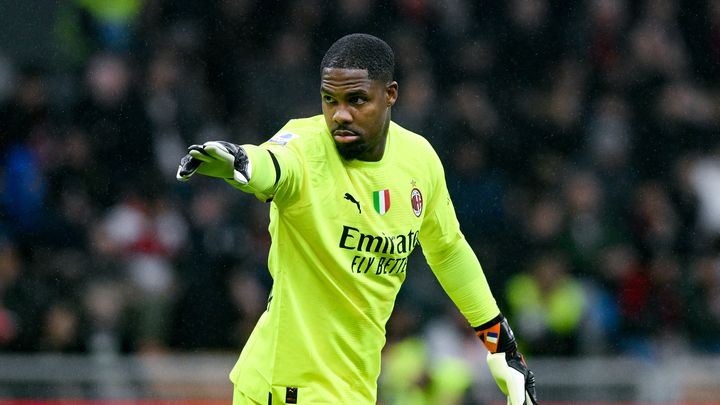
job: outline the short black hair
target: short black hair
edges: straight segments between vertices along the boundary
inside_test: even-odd
[[[327,51],[321,63],[321,71],[326,68],[359,69],[363,69],[368,71],[368,78],[372,80],[378,80],[388,83],[393,80],[394,72],[394,54],[391,48],[385,41],[372,35],[360,33],[353,33],[345,36],[337,40]]]

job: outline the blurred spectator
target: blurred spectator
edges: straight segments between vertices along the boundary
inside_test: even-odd
[[[524,237],[522,249],[530,255],[538,255],[546,251],[551,251],[555,249],[559,246],[561,235],[566,223],[566,214],[562,202],[552,196],[544,196],[531,204],[527,209],[527,218],[523,218],[523,222],[526,227],[521,231]]]
[[[461,335],[452,332],[467,326],[464,319],[458,322],[460,316],[448,311],[429,325],[424,336],[420,334],[419,325],[414,310],[408,310],[392,318],[388,327],[391,343],[383,353],[383,368],[380,379],[384,388],[381,399],[382,403],[390,405],[397,404],[431,405],[436,404],[461,405],[469,400],[469,390],[472,380],[472,369],[475,364],[471,364],[464,355],[470,354],[479,355],[483,349],[477,343],[477,338],[472,334]],[[469,345],[463,345],[463,341],[468,344],[471,338],[474,344],[475,351],[471,350]]]
[[[555,61],[556,53],[560,51],[556,46],[559,42],[555,36],[553,29],[557,28],[552,23],[551,8],[547,0],[513,0],[506,3],[507,7],[503,21],[498,25],[501,30],[499,37],[499,65],[504,67],[503,79],[507,81],[510,89],[516,91],[540,85],[549,64]]]
[[[614,219],[606,215],[604,191],[595,175],[588,171],[577,171],[570,174],[565,181],[563,192],[567,215],[566,225],[561,238],[560,245],[568,256],[572,272],[593,278],[597,277],[597,265],[599,261],[599,255],[604,248],[616,244],[622,240],[622,232],[617,228]]]
[[[4,170],[0,171],[0,212],[5,212],[7,224],[11,231],[26,239],[43,225],[46,184],[42,171],[54,157],[49,146],[56,131],[56,125],[51,115],[46,73],[40,68],[26,68],[21,74],[12,98],[0,106],[0,155],[4,162],[3,166]]]
[[[618,85],[622,78],[625,61],[623,53],[624,43],[624,38],[629,20],[629,3],[625,0],[591,0],[587,3],[587,21],[581,21],[581,30],[585,32],[587,45],[587,50],[595,80],[602,87],[613,87]],[[582,44],[577,47],[582,49]]]
[[[677,80],[669,83],[662,88],[659,95],[657,108],[665,138],[681,149],[688,150],[711,147],[716,144],[712,140],[713,131],[720,122],[717,112],[717,106],[710,93],[700,88],[694,83],[684,80]]]
[[[548,74],[551,81],[549,88],[545,89],[535,96],[530,105],[526,106],[530,111],[527,112],[538,122],[533,131],[536,144],[541,144],[546,148],[561,152],[565,155],[575,155],[583,140],[583,134],[581,126],[584,111],[583,106],[585,101],[587,69],[575,58],[563,58],[553,66],[553,71]]]
[[[622,278],[618,293],[622,322],[620,332],[624,338],[617,342],[623,350],[636,355],[652,357],[675,351],[676,355],[684,347],[683,340],[687,338],[685,333],[687,323],[685,315],[687,305],[683,300],[682,292],[686,287],[686,281],[682,276],[678,258],[670,254],[660,253],[650,258],[645,265],[637,266],[626,272]]]
[[[13,96],[14,85],[16,78],[16,68],[12,59],[1,53],[0,54],[0,103],[5,104],[8,99]]]
[[[169,182],[177,170],[177,155],[185,153],[187,145],[195,143],[194,135],[198,131],[202,121],[200,117],[206,110],[202,105],[209,100],[209,94],[198,82],[199,72],[193,72],[193,66],[184,65],[182,56],[174,44],[169,44],[150,56],[145,74],[145,86],[143,90],[144,109],[150,126],[155,166],[162,178]],[[187,76],[191,76],[196,80],[182,80]]]
[[[210,14],[212,18],[207,18],[204,42],[214,45],[204,47],[200,50],[203,58],[206,63],[207,87],[214,96],[216,103],[217,116],[224,119],[240,114],[246,109],[252,109],[254,105],[248,100],[249,94],[244,78],[249,62],[246,58],[250,55],[255,55],[262,46],[262,34],[261,19],[255,15],[260,7],[257,2],[249,0],[222,0],[212,3]]]
[[[38,350],[36,345],[38,330],[37,326],[41,321],[45,307],[59,292],[44,283],[35,265],[24,248],[17,245],[11,240],[7,240],[4,236],[0,236],[0,350],[23,351],[29,351]]]
[[[20,325],[18,324],[24,320],[18,317],[23,314],[16,314],[13,310],[12,295],[14,286],[19,276],[21,269],[21,263],[17,252],[14,246],[6,240],[0,238],[0,349],[11,347],[18,334]]]
[[[695,250],[701,247],[705,242],[700,233],[701,225],[699,221],[699,198],[692,179],[692,172],[695,159],[692,154],[686,154],[678,157],[674,162],[673,173],[668,185],[670,189],[670,194],[675,210],[679,217],[679,231],[677,247],[677,251],[682,257],[687,258],[691,257]]]
[[[92,156],[97,157],[96,164],[93,169],[102,180],[101,206],[106,207],[113,203],[117,197],[117,190],[136,184],[154,175],[154,162],[147,158],[146,145],[151,145],[150,129],[141,98],[136,89],[132,71],[126,58],[118,54],[98,53],[90,60],[85,73],[86,92],[74,110],[73,122],[76,127],[88,136]]]
[[[264,119],[261,123],[264,129],[276,127],[279,122],[285,123],[289,116],[305,116],[314,115],[319,113],[315,99],[308,96],[319,94],[317,79],[317,68],[309,63],[312,56],[310,44],[302,39],[310,33],[287,29],[275,36],[269,52],[261,58],[250,63],[245,81],[251,87],[251,91],[255,96],[253,108],[259,109]],[[278,100],[284,100],[285,108],[280,110],[274,106]],[[261,141],[268,139],[272,134],[267,133]],[[255,140],[243,138],[243,142],[252,142]],[[287,85],[292,82],[292,86]]]
[[[631,114],[627,101],[619,94],[611,93],[597,95],[596,101],[592,103],[588,119],[586,142],[584,146],[586,163],[596,175],[606,196],[607,216],[616,217],[622,215],[630,203],[630,195],[637,180],[637,172],[631,165],[633,138],[631,119]]]
[[[240,268],[234,270],[229,276],[227,284],[232,305],[231,307],[235,312],[230,322],[223,323],[218,325],[219,328],[225,328],[231,324],[229,340],[231,347],[237,347],[243,345],[250,335],[257,321],[266,309],[268,304],[268,298],[270,291],[266,284],[262,282],[263,278],[257,276],[257,272],[264,269],[256,269]]]
[[[651,1],[642,2],[639,16],[629,31],[628,69],[626,75],[634,111],[637,117],[635,124],[637,148],[634,148],[636,160],[639,164],[643,174],[647,176],[666,175],[669,171],[668,163],[686,138],[667,127],[667,118],[671,124],[677,120],[672,117],[666,117],[664,111],[663,91],[665,87],[674,82],[685,78],[690,63],[687,50],[679,29],[677,20],[678,4],[673,0],[663,0],[659,2]],[[669,104],[684,103],[681,98]]]
[[[58,157],[56,164],[46,172],[48,188],[46,206],[52,210],[45,232],[48,236],[46,243],[58,247],[71,247],[82,250],[86,250],[89,245],[88,231],[94,220],[99,215],[101,208],[100,203],[106,196],[105,192],[107,185],[95,170],[90,170],[98,165],[90,145],[87,134],[74,127],[62,134],[64,141],[56,146],[56,150]],[[73,238],[66,238],[65,235],[73,235]]]
[[[691,164],[689,175],[689,181],[698,200],[698,226],[701,233],[704,238],[700,240],[710,241],[714,240],[720,233],[720,150],[719,147],[715,153],[706,155],[694,160]]]
[[[662,185],[656,182],[645,182],[636,187],[631,216],[632,233],[638,250],[645,259],[666,252],[674,252],[677,245],[679,228],[678,218],[671,201],[668,193]]]
[[[172,345],[183,348],[213,348],[236,347],[243,344],[266,305],[269,285],[262,258],[253,257],[253,253],[260,237],[254,233],[252,225],[241,221],[241,216],[232,215],[235,201],[220,188],[203,185],[201,191],[192,197],[189,242],[179,268],[182,281],[178,287],[178,300],[175,308]],[[244,195],[237,196],[245,211],[255,203]]]
[[[720,1],[716,0],[709,0],[706,7],[708,19],[700,26],[706,29],[707,31],[699,35],[698,41],[705,46],[706,54],[709,58],[705,61],[699,61],[699,64],[707,69],[708,73],[707,77],[716,78],[720,68]]]
[[[2,209],[6,215],[7,225],[12,232],[25,237],[42,226],[43,214],[43,203],[45,199],[45,182],[40,169],[37,157],[29,145],[22,143],[16,143],[8,149],[5,155],[5,167],[4,176],[0,181],[3,185],[3,193],[1,197]]]
[[[115,206],[111,207],[106,217],[102,219],[95,234],[95,244],[98,254],[110,260],[117,260],[123,273],[120,279],[126,281],[130,287],[128,299],[137,317],[135,325],[137,349],[155,350],[164,348],[167,344],[167,336],[169,317],[174,300],[177,281],[175,264],[173,260],[187,239],[187,222],[167,199],[161,195],[153,193],[142,195],[130,190]]]
[[[715,353],[720,353],[720,260],[716,252],[713,254],[701,255],[691,264],[690,287],[687,295],[688,303],[688,333],[694,350],[705,350]]]
[[[47,79],[47,74],[42,67],[34,66],[27,66],[20,71],[16,81],[9,92],[11,96],[0,105],[1,123],[0,129],[3,135],[0,139],[0,152],[6,152],[11,145],[20,142],[29,143],[33,141],[39,142],[53,130],[53,123],[50,113],[50,97]]]
[[[598,257],[598,270],[595,278],[584,280],[583,284],[586,293],[588,304],[588,312],[580,335],[583,354],[599,354],[616,353],[625,349],[620,342],[624,339],[615,339],[620,333],[623,320],[621,310],[625,309],[622,294],[625,282],[638,270],[640,263],[636,252],[630,244],[621,243],[603,248]]]
[[[720,2],[716,0],[708,0],[699,2],[689,1],[681,1],[678,13],[679,27],[682,32],[693,66],[693,76],[704,84],[709,85],[715,81],[720,73]]]
[[[447,185],[454,203],[460,223],[467,229],[483,229],[486,238],[492,238],[502,231],[504,226],[504,197],[506,190],[506,181],[503,171],[492,168],[488,162],[488,152],[482,139],[471,139],[458,140],[452,148],[453,152],[448,171],[456,181]],[[469,238],[475,239],[472,233]]]
[[[93,280],[82,292],[82,306],[87,319],[83,334],[84,343],[89,353],[99,355],[115,355],[129,350],[136,351],[136,347],[128,348],[132,343],[129,334],[130,322],[127,322],[129,301],[126,290],[121,283],[104,279]]]
[[[137,21],[143,7],[144,0],[114,0],[106,1],[84,0],[75,0],[65,5],[61,29],[67,30],[65,39],[71,39],[80,43],[85,42],[87,48],[115,51],[128,51],[132,43]],[[72,32],[71,25],[75,26]],[[74,38],[70,34],[75,34]]]
[[[689,348],[687,341],[687,319],[685,315],[687,308],[687,304],[679,291],[687,290],[688,279],[684,277],[679,258],[673,255],[659,254],[650,263],[650,286],[649,317],[643,320],[645,324],[650,326],[654,332],[655,349],[659,355],[676,355],[680,352],[687,352]]]
[[[81,344],[80,313],[73,305],[65,303],[54,303],[47,311],[42,326],[42,330],[38,345],[39,350],[59,352],[77,352],[82,350]]]
[[[394,118],[403,123],[402,126],[410,130],[421,133],[429,133],[428,137],[442,138],[442,123],[437,121],[440,119],[434,111],[434,105],[433,101],[436,96],[436,87],[435,78],[431,71],[423,69],[415,69],[408,72],[403,89],[403,99],[394,106]]]
[[[528,270],[512,277],[508,282],[506,297],[509,310],[508,316],[518,320],[517,333],[523,338],[519,343],[523,350],[534,355],[550,354],[557,355],[573,355],[578,353],[578,339],[583,319],[588,309],[588,305],[582,285],[569,271],[562,255],[555,253],[547,253],[530,262]]]
[[[678,2],[674,0],[644,0],[640,8],[640,16],[630,31],[630,53],[632,62],[634,66],[634,74],[657,75],[667,79],[678,77],[687,66],[688,58],[684,43],[677,22]]]
[[[455,403],[459,404],[474,403],[487,403],[495,398],[492,391],[476,389],[481,385],[475,383],[479,381],[492,384],[492,377],[487,368],[487,364],[481,360],[488,354],[485,349],[477,345],[477,337],[466,333],[467,322],[457,310],[448,305],[445,311],[440,313],[425,326],[423,333],[427,347],[428,364],[431,369],[435,369],[440,378],[447,376],[449,380],[456,376],[458,377],[452,381],[439,381],[447,385],[446,395],[430,403]]]
[[[488,88],[490,93],[494,95],[498,91],[502,92],[505,86],[492,78],[498,69],[497,62],[497,52],[495,43],[490,35],[480,35],[470,31],[457,38],[451,38],[452,45],[448,45],[446,50],[451,52],[451,58],[457,60],[458,64],[439,64],[437,68],[439,73],[437,78],[445,86],[454,83],[465,81],[478,81]],[[483,10],[482,15],[486,17],[487,10]]]

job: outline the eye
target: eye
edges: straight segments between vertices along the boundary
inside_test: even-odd
[[[333,104],[335,101],[335,99],[331,96],[327,95],[323,95],[322,98],[325,103],[329,104]]]
[[[350,103],[357,105],[361,105],[367,102],[367,100],[365,97],[359,96],[354,96],[349,99]]]

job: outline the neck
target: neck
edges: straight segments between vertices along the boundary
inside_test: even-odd
[[[390,115],[388,110],[388,115],[381,131],[382,134],[377,144],[370,150],[366,153],[359,157],[358,156],[358,160],[364,161],[368,161],[372,162],[379,161],[383,158],[386,146],[388,133],[389,129],[390,119]]]

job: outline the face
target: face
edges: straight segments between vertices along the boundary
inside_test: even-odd
[[[398,86],[396,82],[385,83],[381,81],[369,79],[367,70],[355,69],[324,68],[321,77],[321,86],[322,108],[326,123],[335,142],[337,148],[342,157],[347,160],[377,161],[382,158],[390,119],[390,110],[397,98]]]

